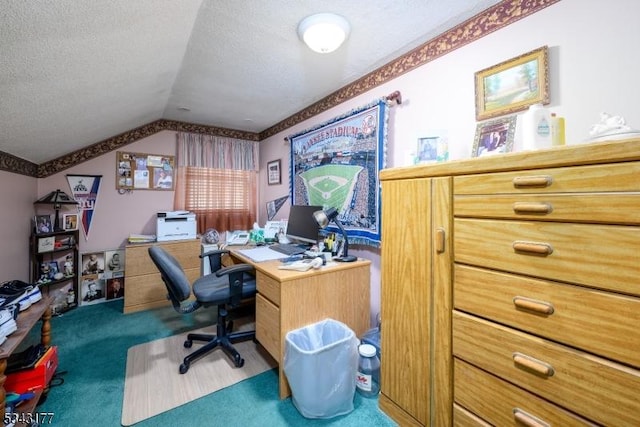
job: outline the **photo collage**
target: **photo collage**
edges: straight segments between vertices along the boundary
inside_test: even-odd
[[[102,252],[87,252],[82,254],[81,259],[80,295],[78,297],[79,305],[85,305],[94,304],[116,299],[120,299],[124,297],[125,282],[124,269],[125,264],[124,259],[125,255],[124,250],[109,250]]]

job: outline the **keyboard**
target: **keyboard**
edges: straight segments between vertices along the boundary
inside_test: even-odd
[[[274,244],[268,247],[276,251],[289,256],[303,254],[308,250],[295,244]]]

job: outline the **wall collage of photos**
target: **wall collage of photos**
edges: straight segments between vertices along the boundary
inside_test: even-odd
[[[116,299],[120,299],[124,297],[125,282],[124,272],[125,262],[125,252],[123,248],[122,250],[109,250],[102,252],[86,252],[81,254],[81,262],[80,267],[81,271],[78,300],[79,305],[87,305],[99,303]]]

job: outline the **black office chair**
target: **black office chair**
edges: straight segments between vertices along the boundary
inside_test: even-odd
[[[187,372],[191,363],[205,355],[219,346],[232,360],[236,367],[244,366],[244,360],[233,346],[232,343],[255,338],[255,331],[247,331],[231,333],[233,322],[227,319],[228,314],[227,307],[236,308],[243,299],[255,296],[256,292],[255,278],[249,274],[253,269],[249,264],[238,264],[228,267],[222,267],[221,256],[229,251],[216,250],[201,254],[201,258],[208,257],[212,273],[199,278],[191,285],[178,261],[160,246],[151,246],[148,250],[150,257],[160,272],[168,292],[167,298],[171,301],[175,310],[182,314],[190,313],[201,307],[216,305],[218,310],[216,335],[200,334],[188,334],[183,347],[190,348],[194,340],[207,342],[204,346],[186,356],[179,368],[179,372],[183,374]],[[196,300],[184,303],[191,295],[192,290]]]

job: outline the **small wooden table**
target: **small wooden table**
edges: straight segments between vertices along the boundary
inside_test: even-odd
[[[42,319],[41,332],[41,344],[47,349],[50,344],[51,325],[50,327],[52,297],[48,296],[43,296],[42,300],[30,306],[27,310],[20,312],[16,321],[17,325],[17,330],[6,338],[8,339],[0,346],[0,420],[4,420],[6,393],[4,385],[6,378],[5,372],[7,365],[7,360],[29,333],[38,321]],[[34,409],[39,399],[42,392],[40,390],[35,397],[23,403],[20,407],[20,412],[28,413]]]

